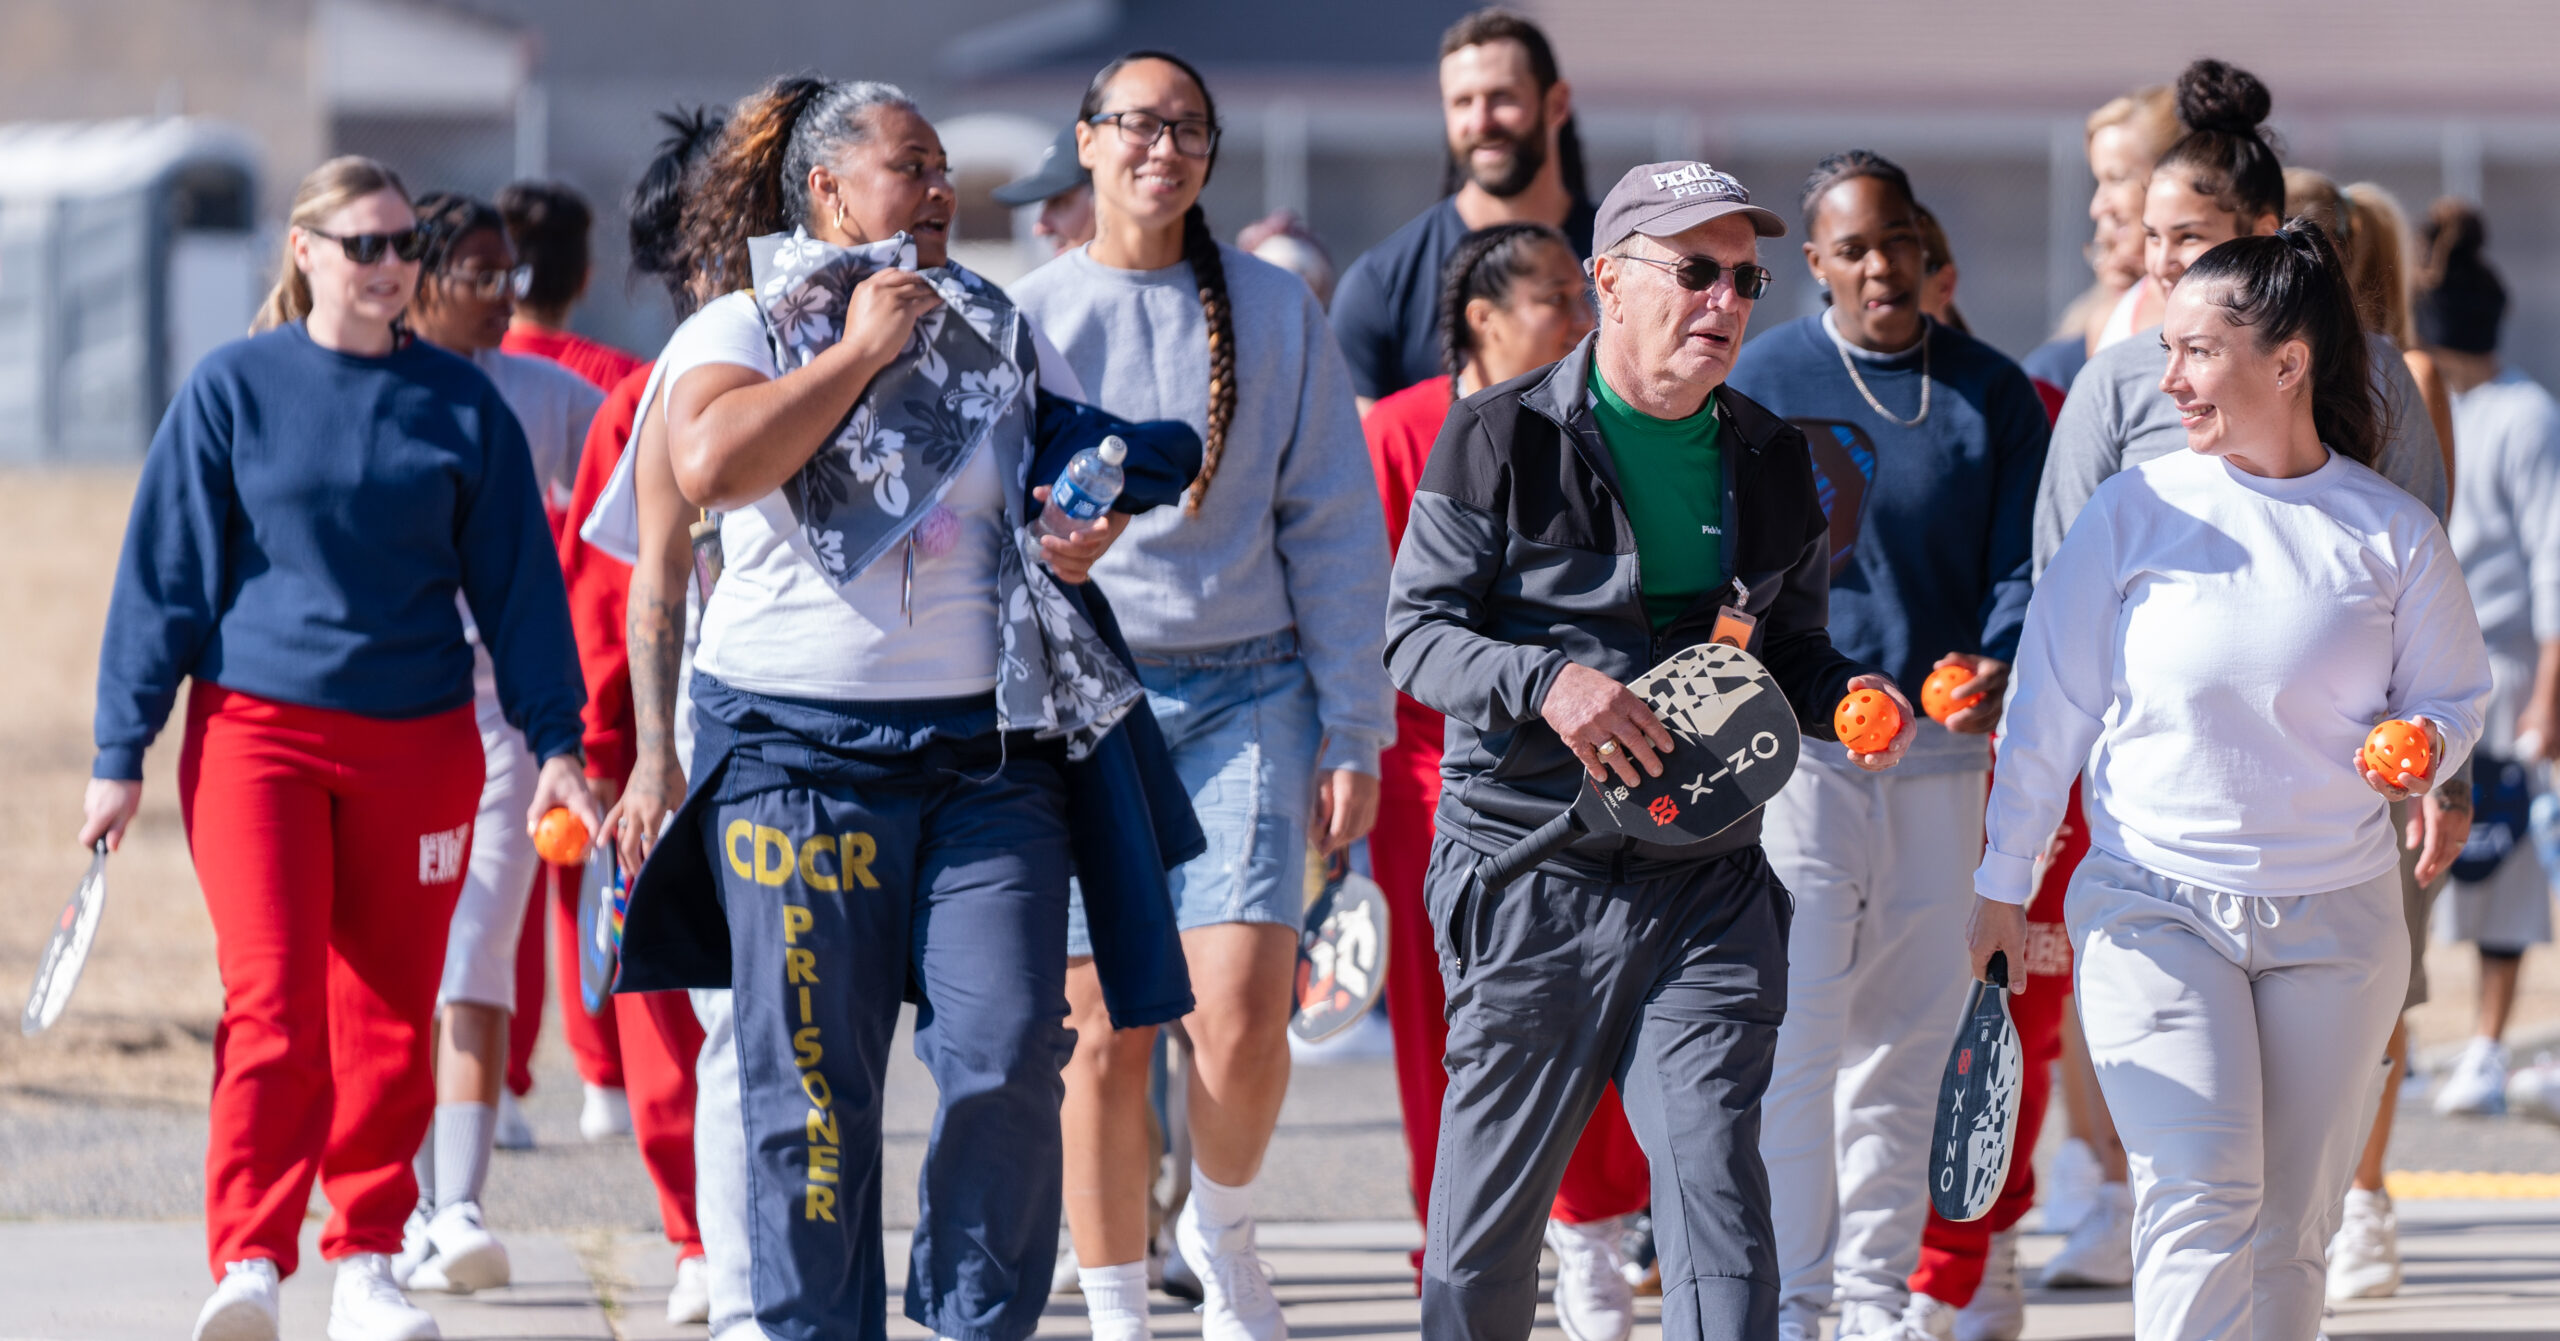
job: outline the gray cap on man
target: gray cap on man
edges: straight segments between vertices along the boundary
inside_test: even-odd
[[[990,194],[998,203],[1010,206],[1035,204],[1089,183],[1091,173],[1080,165],[1074,127],[1070,125],[1045,149],[1037,167],[1029,175],[997,186]]]
[[[1634,234],[1665,238],[1713,219],[1735,213],[1748,214],[1758,237],[1776,238],[1787,235],[1785,220],[1768,209],[1750,203],[1750,194],[1735,178],[1700,161],[1666,161],[1633,167],[1613,186],[1597,210],[1593,238],[1595,255],[1611,250]]]

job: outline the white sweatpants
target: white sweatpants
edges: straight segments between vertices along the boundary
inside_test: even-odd
[[[437,1003],[476,1003],[512,1012],[515,1006],[516,959],[528,898],[541,864],[525,821],[536,787],[538,767],[522,734],[504,720],[490,678],[475,693],[475,713],[483,747],[486,773],[472,838],[465,880],[450,925]],[[474,656],[485,663],[488,654],[475,646]]]
[[[1901,1310],[1917,1262],[1928,1203],[1923,1194],[1938,1082],[1962,1014],[1967,984],[1964,925],[1983,842],[1987,775],[1980,771],[1902,776],[1809,758],[1765,812],[1763,848],[1795,901],[1789,943],[1787,1011],[1762,1112],[1760,1149],[1768,1170],[1785,1317],[1810,1333],[1832,1297]]]
[[[2096,1074],[2128,1155],[2135,1197],[2135,1325],[2139,1341],[2311,1341],[2321,1328],[2326,1251],[2387,1065],[2383,1053],[2405,991],[2409,937],[2396,870],[2349,889],[2304,896],[2252,897],[2198,888],[2095,850],[2080,865],[2066,896],[2066,920],[2076,946],[2076,996]]]

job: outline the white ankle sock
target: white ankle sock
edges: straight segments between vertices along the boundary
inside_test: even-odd
[[[1078,1267],[1078,1284],[1086,1303],[1089,1320],[1097,1338],[1107,1334],[1124,1340],[1148,1336],[1148,1314],[1146,1264],[1140,1261],[1094,1268]]]
[[[1191,1171],[1190,1203],[1197,1208],[1197,1221],[1204,1230],[1221,1230],[1248,1222],[1253,1214],[1250,1184],[1230,1186],[1211,1180],[1194,1161]]]

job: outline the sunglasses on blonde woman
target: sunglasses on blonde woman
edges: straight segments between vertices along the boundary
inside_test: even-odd
[[[1619,259],[1639,262],[1668,270],[1681,288],[1695,293],[1711,289],[1720,277],[1729,273],[1738,297],[1755,301],[1765,293],[1773,278],[1773,272],[1757,264],[1743,263],[1728,267],[1712,257],[1691,254],[1672,261],[1625,253]]]
[[[403,262],[413,262],[419,259],[425,248],[425,237],[414,228],[394,232],[338,235],[305,226],[302,231],[315,237],[338,243],[349,260],[360,265],[371,265],[381,261],[387,252]]]

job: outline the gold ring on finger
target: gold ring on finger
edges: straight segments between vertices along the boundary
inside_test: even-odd
[[[1616,741],[1612,740],[1603,742],[1596,747],[1596,753],[1603,756],[1615,755],[1619,749]]]

